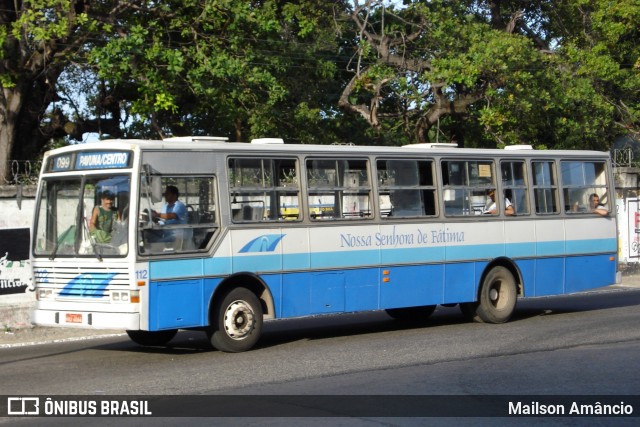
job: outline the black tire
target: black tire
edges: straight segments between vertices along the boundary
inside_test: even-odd
[[[137,330],[127,330],[126,332],[131,340],[137,344],[144,346],[161,346],[165,345],[174,338],[178,331],[176,330],[149,331]]]
[[[428,319],[432,315],[436,308],[436,305],[428,305],[426,306],[422,306],[403,308],[385,309],[386,313],[391,317],[398,320],[405,320],[422,321]]]
[[[472,302],[468,303],[459,303],[459,307],[465,319],[470,322],[473,321],[482,322],[482,321],[477,314],[477,309],[479,305],[478,302]]]
[[[263,311],[259,300],[255,294],[247,289],[242,287],[233,289],[216,301],[212,314],[210,327],[207,332],[212,346],[220,351],[233,353],[246,351],[252,348],[260,337],[263,321]]]
[[[481,288],[477,305],[476,314],[480,321],[487,323],[503,323],[508,321],[514,313],[517,300],[517,291],[515,279],[513,275],[507,268],[500,266],[496,266],[489,271],[484,280]]]

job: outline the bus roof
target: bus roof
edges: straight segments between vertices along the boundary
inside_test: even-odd
[[[82,150],[129,149],[137,148],[143,151],[163,151],[167,150],[186,151],[209,151],[232,152],[238,154],[265,153],[318,154],[329,154],[342,153],[351,155],[366,154],[399,156],[409,154],[420,156],[427,154],[440,157],[444,156],[465,157],[513,157],[517,158],[530,157],[610,157],[608,152],[582,150],[535,150],[528,146],[513,146],[506,149],[464,148],[457,148],[452,144],[414,144],[402,146],[367,146],[345,145],[289,144],[283,144],[281,139],[269,138],[262,138],[255,143],[237,142],[227,142],[225,137],[181,137],[162,140],[123,139],[113,139],[90,142],[68,146],[52,150],[48,154]]]

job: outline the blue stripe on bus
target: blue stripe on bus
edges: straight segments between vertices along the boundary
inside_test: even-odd
[[[592,239],[588,240],[566,241],[565,248],[566,253],[596,253],[606,251],[613,251],[617,252],[617,243],[616,239]]]
[[[518,258],[530,256],[536,252],[536,244],[533,242],[525,242],[523,243],[510,243],[506,244],[505,251],[505,256],[512,258]]]
[[[329,252],[312,252],[308,254],[282,254],[270,252],[244,253],[229,257],[218,257],[183,260],[159,260],[150,262],[150,278],[155,279],[225,275],[243,271],[260,272],[276,272],[282,270],[334,269],[344,267],[355,268],[360,267],[395,264],[453,262],[473,259],[488,260],[503,256],[515,258],[528,258],[558,256],[573,256],[597,252],[617,252],[617,239],[594,239],[590,240],[523,243],[469,245],[459,245],[413,248],[371,249]]]
[[[468,302],[474,301],[488,261],[476,261],[441,264],[413,265],[387,267],[367,267],[328,271],[304,271],[284,273],[260,274],[273,298],[276,318],[284,318],[320,314],[382,309],[412,306]],[[610,254],[517,260],[516,264],[521,275],[524,286],[524,296],[540,296],[570,293],[612,284],[615,280],[617,264]],[[210,300],[222,278],[190,278],[186,279],[161,281],[151,280],[150,287],[149,325],[152,330],[207,326]]]
[[[228,266],[224,263],[223,263],[226,268],[206,271],[204,267],[206,264],[203,259],[175,259],[177,260],[165,261],[153,261],[149,263],[149,274],[151,278],[166,278],[179,276],[186,277],[194,277],[208,275],[214,275],[219,274],[223,271],[229,271]],[[216,258],[212,258],[211,261],[215,262]]]
[[[245,255],[241,256],[237,255],[231,258],[233,272],[249,271],[253,272],[264,271],[277,271],[282,270],[282,254],[264,253],[259,255]]]
[[[301,265],[305,267],[302,268],[308,268],[311,264],[310,259],[311,255],[308,253],[295,253],[293,254],[288,254],[282,259],[283,265],[283,270],[292,270],[299,269]]]
[[[538,256],[542,256],[561,255],[565,254],[565,241],[551,241],[549,242],[536,242],[536,250],[535,254]],[[578,252],[581,253],[582,251]]]
[[[505,244],[485,244],[481,245],[472,245],[450,246],[446,246],[446,260],[450,261],[470,259],[490,259],[506,255],[505,254]]]

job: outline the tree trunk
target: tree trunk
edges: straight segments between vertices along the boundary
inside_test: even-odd
[[[23,104],[24,95],[21,86],[16,86],[8,88],[2,88],[2,95],[0,99],[0,183],[12,183],[14,178],[10,176],[11,169],[9,164],[15,140],[15,131],[20,111]]]

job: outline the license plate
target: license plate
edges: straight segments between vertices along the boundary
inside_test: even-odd
[[[67,313],[65,316],[66,323],[82,323],[82,314],[78,313]]]

